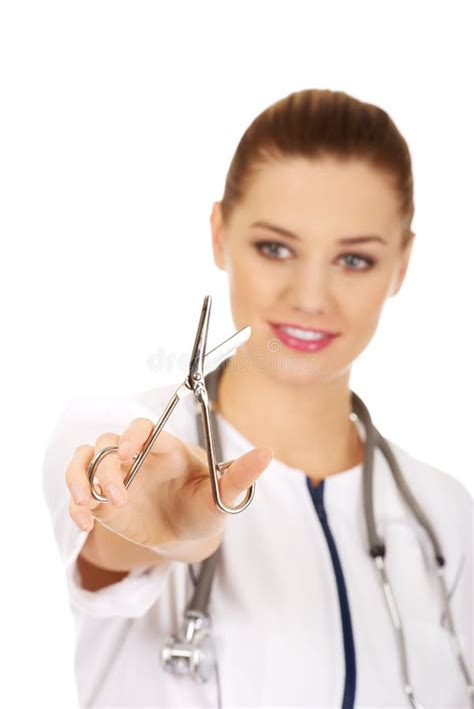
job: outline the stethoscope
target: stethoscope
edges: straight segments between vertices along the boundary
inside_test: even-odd
[[[468,670],[454,626],[444,572],[445,560],[437,537],[430,523],[409,489],[389,444],[374,426],[366,406],[356,394],[352,392],[352,411],[364,425],[366,434],[365,445],[365,457],[362,476],[364,509],[369,542],[369,553],[375,562],[396,636],[403,687],[410,706],[416,709],[423,709],[421,704],[415,697],[409,675],[405,640],[400,615],[392,589],[387,576],[384,560],[386,548],[383,539],[377,534],[373,506],[373,468],[375,447],[378,446],[386,459],[399,492],[417,520],[427,533],[431,541],[436,562],[436,569],[447,626],[453,649],[466,684],[471,709],[474,709],[474,685]],[[203,562],[196,582],[193,596],[185,611],[181,632],[177,636],[173,635],[168,639],[162,650],[161,663],[166,670],[176,675],[190,676],[198,683],[206,682],[216,671],[219,709],[221,705],[221,694],[217,658],[211,634],[211,623],[208,608],[217,557],[221,547]],[[219,379],[225,364],[221,364],[217,369],[209,373],[205,378],[210,401],[215,402]],[[222,453],[218,427],[211,404],[210,416],[217,458],[222,461]],[[196,417],[200,446],[205,447],[199,412]],[[192,565],[189,572],[193,575]]]

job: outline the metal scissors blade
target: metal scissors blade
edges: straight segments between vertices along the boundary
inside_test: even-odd
[[[235,513],[240,512],[248,506],[253,498],[255,490],[255,482],[248,489],[245,499],[236,507],[229,507],[220,499],[219,480],[225,470],[233,461],[218,463],[215,457],[208,396],[205,384],[205,376],[216,368],[250,337],[251,331],[250,326],[246,326],[206,354],[206,348],[212,300],[210,296],[205,296],[190,360],[189,373],[185,380],[176,390],[142,448],[136,456],[132,465],[124,480],[124,485],[127,490],[156,440],[179,401],[192,392],[200,405],[207,453],[213,498],[216,505],[222,512]],[[90,463],[87,473],[91,484],[91,491],[94,498],[101,502],[109,502],[108,498],[99,493],[94,486],[96,482],[95,473],[102,459],[109,454],[117,453],[118,446],[107,446],[98,452]]]
[[[192,352],[189,370],[189,383],[194,389],[196,395],[204,385],[202,381],[204,374],[203,370],[204,358],[204,354],[207,342],[211,304],[211,296],[205,296],[203,304],[200,319],[196,334],[194,346]]]
[[[248,340],[251,334],[251,326],[246,326],[211,350],[204,356],[204,376],[205,376],[216,368],[231,355],[235,352],[235,350]]]
[[[246,326],[240,330],[226,340],[209,351],[204,357],[204,365],[203,369],[205,378],[211,372],[215,370],[222,362],[235,353],[236,349],[249,339],[251,332],[251,326]],[[188,378],[182,384],[175,392],[181,400],[193,391],[187,384]]]

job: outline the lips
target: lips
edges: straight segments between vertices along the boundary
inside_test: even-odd
[[[281,343],[294,350],[302,352],[313,353],[321,350],[329,345],[340,333],[332,333],[328,331],[324,331],[306,328],[295,327],[294,325],[286,325],[269,323],[273,332]]]
[[[271,326],[279,328],[283,327],[286,328],[292,328],[305,331],[310,333],[321,334],[325,336],[335,336],[340,333],[314,328],[309,328],[298,324],[282,322],[268,322]]]

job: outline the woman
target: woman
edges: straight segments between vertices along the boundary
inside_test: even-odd
[[[174,384],[126,399],[78,401],[61,417],[45,459],[45,490],[65,568],[77,630],[76,673],[81,707],[236,706],[401,707],[416,704],[404,688],[396,637],[374,563],[368,552],[362,495],[365,428],[352,410],[349,382],[352,363],[371,341],[386,299],[399,293],[408,265],[414,238],[411,226],[414,211],[411,162],[407,144],[385,111],[340,92],[308,90],[293,93],[266,109],[249,126],[239,144],[228,173],[223,199],[212,206],[211,223],[215,264],[228,274],[233,318],[237,329],[251,324],[252,335],[220,373],[214,407],[224,460],[235,459],[220,482],[223,501],[230,506],[257,479],[255,499],[243,513],[226,516],[213,503],[205,452],[199,444],[195,402],[185,398],[160,436],[134,484],[126,491],[122,481],[132,460],[175,388]],[[469,706],[466,684],[450,643],[428,538],[400,497],[383,455],[376,449],[374,465],[376,519],[387,548],[385,562],[403,622],[411,684],[418,706]],[[464,487],[451,476],[415,459],[394,443],[390,444],[413,492],[442,541],[452,613],[466,664],[472,667],[472,499]],[[201,565],[219,549],[209,609],[218,665],[208,681],[199,685],[189,676],[176,677],[163,667],[160,652],[169,635],[178,631]],[[105,458],[96,477],[111,504],[100,504],[91,496],[86,469],[97,449],[119,443],[119,458]]]

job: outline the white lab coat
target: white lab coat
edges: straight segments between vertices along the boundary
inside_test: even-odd
[[[327,542],[307,487],[305,473],[274,459],[258,480],[254,500],[243,513],[228,516],[220,560],[217,565],[209,608],[217,654],[223,707],[341,707],[345,677],[345,663],[341,619],[335,576]],[[192,595],[193,583],[187,564],[171,561],[163,567],[133,570],[124,580],[94,593],[81,588],[75,562],[87,535],[76,527],[67,514],[69,496],[64,477],[66,465],[79,443],[93,444],[99,434],[107,431],[122,432],[131,419],[141,415],[155,421],[175,389],[171,384],[130,397],[92,397],[74,401],[63,413],[50,440],[44,467],[44,490],[64,568],[76,632],[75,667],[80,707],[217,707],[216,676],[201,686],[188,677],[175,677],[160,667],[160,652],[166,638],[180,629],[185,608]],[[417,525],[398,493],[383,455],[375,450],[374,499],[377,528],[387,544],[386,565],[404,625],[411,682],[423,707],[468,707],[467,692],[445,628],[441,623],[442,612],[437,579],[433,575],[432,549],[425,531]],[[362,496],[362,465],[325,479],[324,503],[342,566],[349,602],[356,655],[356,707],[406,707],[395,636],[375,565],[368,553]],[[447,561],[446,576],[454,620],[468,667],[473,667],[473,500],[464,486],[453,477],[413,457],[389,440],[409,485],[438,534]],[[198,443],[195,402],[190,395],[178,405],[165,429],[187,442]],[[223,461],[239,456],[254,447],[218,413]],[[364,426],[357,420],[359,434],[365,439]]]

